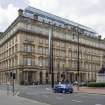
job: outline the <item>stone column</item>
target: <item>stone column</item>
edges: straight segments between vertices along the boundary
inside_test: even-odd
[[[40,79],[40,72],[38,70],[36,73],[36,81],[38,81],[39,83]]]
[[[16,84],[20,84],[20,70],[18,68],[16,71]]]
[[[46,71],[43,71],[43,82],[45,85],[46,81]]]

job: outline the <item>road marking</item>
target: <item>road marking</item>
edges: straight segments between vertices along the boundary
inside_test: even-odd
[[[60,100],[64,99],[61,97],[57,97],[56,95],[56,99]]]
[[[17,92],[16,95],[17,97],[19,94],[19,92]]]
[[[76,100],[72,100],[72,102],[76,102],[81,103],[83,101]]]
[[[103,105],[101,104],[94,104],[97,105]]]
[[[47,90],[52,90],[49,88],[44,88]]]
[[[42,95],[46,98],[48,98],[48,95]]]

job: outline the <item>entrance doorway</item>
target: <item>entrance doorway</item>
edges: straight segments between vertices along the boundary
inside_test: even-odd
[[[33,73],[34,72],[30,71],[28,73],[28,83],[31,84],[32,84],[33,81],[32,76],[33,78]]]
[[[39,75],[40,75],[40,84],[44,83],[43,82],[43,73],[41,71]]]

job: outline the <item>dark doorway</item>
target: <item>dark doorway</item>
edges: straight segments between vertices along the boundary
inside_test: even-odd
[[[43,81],[43,73],[41,71],[39,75],[40,75],[40,84],[44,83],[43,82],[42,79]]]
[[[66,82],[65,81],[65,75],[64,71],[61,75],[62,83]]]
[[[31,85],[33,81],[32,80],[32,76],[33,72],[31,71],[29,72],[28,73],[28,84],[30,84]]]
[[[46,84],[48,84],[48,72],[46,72]]]

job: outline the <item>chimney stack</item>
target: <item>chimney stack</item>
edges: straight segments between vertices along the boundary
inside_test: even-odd
[[[38,16],[39,15],[35,14],[33,16],[35,20],[38,20]]]
[[[23,10],[21,9],[18,10],[18,15],[21,16],[23,15]]]

